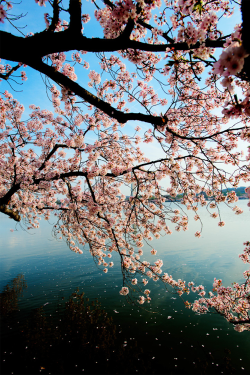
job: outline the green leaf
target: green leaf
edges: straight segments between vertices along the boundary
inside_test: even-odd
[[[197,10],[201,16],[203,5],[203,4],[201,0],[200,0],[198,1],[197,1],[193,8],[193,11],[196,11]]]

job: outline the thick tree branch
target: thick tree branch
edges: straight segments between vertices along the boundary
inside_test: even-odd
[[[242,73],[244,72],[248,81],[250,80],[250,37],[249,39],[250,33],[250,24],[249,20],[250,8],[250,1],[248,0],[242,0],[241,10],[242,16],[242,37],[243,45],[245,49],[249,55],[245,60],[244,67]]]
[[[44,32],[36,34],[27,38],[18,37],[4,31],[0,31],[0,43],[1,41],[0,57],[7,60],[19,62],[20,61],[27,64],[33,59],[41,58],[53,53],[65,52],[77,50],[78,51],[82,50],[90,52],[111,52],[128,49],[139,50],[150,52],[165,52],[167,48],[173,48],[176,50],[181,50],[186,51],[198,48],[202,45],[200,42],[190,46],[184,42],[180,43],[158,44],[150,44],[124,38],[123,34],[117,38],[113,39],[88,38],[79,33],[69,28],[69,29],[59,32],[53,34]],[[222,48],[224,43],[224,39],[212,40],[208,39],[205,43],[206,47]]]
[[[82,26],[81,17],[81,0],[70,0],[69,5],[69,11],[70,17],[69,30],[75,33],[80,35],[81,33]]]
[[[55,82],[69,89],[85,101],[91,104],[119,122],[121,123],[125,123],[130,120],[136,120],[141,121],[152,124],[155,126],[161,126],[167,124],[163,120],[160,116],[147,115],[140,113],[124,113],[116,109],[101,99],[92,94],[77,83],[72,80],[61,73],[57,71],[52,67],[46,64],[41,61],[35,61],[31,60],[28,65],[43,74],[44,74]]]
[[[52,21],[47,31],[50,32],[54,32],[59,21],[59,0],[54,0],[53,3],[53,16]]]
[[[135,25],[133,20],[131,19],[129,19],[127,24],[124,30],[120,36],[120,38],[122,38],[126,40],[129,39],[134,27],[134,25]]]
[[[9,209],[6,206],[10,200],[13,195],[20,189],[21,185],[22,184],[18,183],[14,185],[13,185],[8,192],[4,196],[0,198],[0,212],[3,212],[9,215],[6,210],[13,211]]]
[[[0,212],[1,212],[7,215],[11,218],[18,222],[22,221],[21,220],[21,216],[18,213],[17,211],[13,211],[12,209],[6,207],[6,205],[0,205]]]
[[[237,321],[229,320],[229,323],[236,324],[234,325],[241,324],[249,324],[250,323],[250,319],[246,319],[248,320],[241,320]]]

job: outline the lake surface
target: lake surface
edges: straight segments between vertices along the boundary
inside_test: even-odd
[[[105,274],[96,266],[87,250],[81,255],[71,252],[63,241],[56,241],[51,234],[53,220],[49,223],[42,220],[40,228],[31,232],[24,231],[17,225],[18,230],[11,233],[10,228],[15,229],[15,223],[0,213],[0,290],[19,274],[23,274],[28,286],[19,299],[18,305],[23,317],[28,316],[31,310],[43,306],[46,313],[51,315],[61,303],[63,298],[67,299],[78,287],[91,300],[97,298],[118,327],[126,345],[134,338],[138,343],[139,347],[143,347],[157,367],[164,369],[164,364],[168,361],[168,372],[173,373],[226,373],[225,360],[229,357],[231,373],[250,373],[250,332],[239,333],[222,317],[217,314],[198,315],[184,308],[183,303],[177,296],[166,291],[161,283],[150,280],[147,286],[151,291],[152,304],[145,306],[148,311],[126,303],[125,297],[118,295],[122,285],[122,278],[118,263]],[[225,287],[236,281],[243,281],[242,272],[248,268],[237,256],[243,252],[243,242],[250,240],[250,214],[246,199],[236,204],[245,211],[238,216],[224,205],[220,205],[221,217],[226,223],[225,227],[218,227],[218,219],[212,219],[205,207],[199,210],[203,225],[201,238],[195,238],[194,233],[201,228],[199,223],[191,220],[193,213],[187,211],[190,217],[189,231],[185,232],[174,232],[174,225],[169,225],[174,234],[150,242],[158,250],[156,257],[150,255],[147,260],[163,259],[163,272],[169,272],[175,279],[179,278],[201,284],[211,291],[214,277],[221,278]],[[206,372],[201,372],[200,363],[207,363]],[[15,332],[9,331],[9,335],[15,336]],[[147,254],[147,244],[143,249]],[[115,256],[111,259],[116,264]]]

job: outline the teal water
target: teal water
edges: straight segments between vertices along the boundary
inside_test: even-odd
[[[250,332],[237,333],[220,315],[198,315],[184,308],[182,301],[177,296],[166,291],[162,284],[151,280],[147,286],[151,291],[152,304],[146,306],[148,311],[126,303],[126,299],[118,294],[122,286],[122,278],[117,257],[117,264],[106,275],[96,266],[87,250],[81,255],[72,253],[64,242],[55,240],[51,234],[53,219],[50,223],[42,221],[39,229],[27,232],[17,226],[18,230],[11,233],[10,229],[15,227],[13,222],[4,215],[0,213],[0,290],[20,273],[24,275],[28,288],[23,291],[23,296],[19,298],[19,308],[24,316],[28,316],[31,309],[37,308],[43,305],[46,313],[51,314],[60,305],[63,298],[67,298],[79,287],[90,300],[97,297],[105,309],[113,318],[126,342],[135,339],[151,356],[152,362],[164,369],[164,363],[171,362],[171,373],[203,373],[199,367],[201,362],[207,361],[207,373],[225,373],[225,353],[230,353],[232,373],[250,373]],[[199,222],[191,221],[187,232],[175,232],[172,225],[173,234],[150,242],[158,252],[156,256],[144,257],[150,260],[163,259],[163,272],[167,272],[177,279],[180,278],[202,284],[211,290],[214,277],[222,278],[224,286],[236,281],[243,281],[242,273],[247,267],[237,256],[243,252],[243,242],[250,240],[250,213],[245,199],[236,203],[245,212],[238,216],[221,204],[221,217],[226,223],[225,227],[217,227],[218,219],[212,219],[204,207],[200,210],[203,226],[201,238],[195,238],[194,233],[201,228]],[[146,255],[147,245],[143,249]],[[111,259],[116,264],[115,256]]]

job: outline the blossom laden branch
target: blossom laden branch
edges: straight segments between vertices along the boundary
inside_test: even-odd
[[[22,221],[21,220],[21,217],[18,212],[14,210],[9,208],[5,205],[2,205],[1,203],[0,208],[0,212],[1,212],[7,215],[12,219],[18,222]]]
[[[163,262],[159,259],[154,262],[142,260],[144,243],[151,249],[150,241],[164,234],[170,235],[172,227],[178,232],[187,230],[190,217],[185,210],[193,213],[195,221],[200,222],[199,207],[206,206],[215,210],[210,216],[215,219],[219,216],[218,226],[224,226],[218,207],[221,202],[228,204],[237,216],[243,212],[238,206],[231,207],[238,199],[234,191],[224,192],[223,187],[237,187],[241,182],[248,183],[250,174],[250,150],[245,156],[238,150],[238,140],[250,142],[249,119],[250,97],[249,81],[243,71],[247,60],[246,53],[239,56],[245,36],[239,24],[224,37],[219,27],[221,15],[230,16],[233,11],[228,1],[205,1],[198,5],[197,0],[168,2],[164,11],[156,10],[160,0],[133,2],[129,0],[113,3],[107,0],[95,12],[94,17],[103,29],[103,37],[93,38],[83,35],[82,25],[92,20],[89,14],[81,14],[81,0],[64,1],[69,8],[62,8],[62,1],[35,0],[40,6],[51,6],[52,19],[48,12],[45,17],[46,30],[22,39],[1,31],[1,57],[9,61],[19,61],[44,75],[47,92],[54,108],[53,112],[32,104],[29,118],[23,120],[24,107],[6,91],[0,101],[0,210],[15,220],[21,218],[27,229],[38,228],[41,215],[47,221],[52,213],[58,220],[53,229],[56,238],[64,237],[72,251],[82,253],[85,246],[104,273],[115,263],[109,260],[115,252],[120,260],[123,279],[121,294],[141,305],[150,302],[150,289],[144,289],[149,280],[160,280],[180,296],[187,295],[193,289],[201,298],[193,304],[186,302],[186,306],[192,306],[194,311],[207,312],[212,309],[230,321],[247,321],[247,293],[249,274],[245,273],[246,283],[225,289],[217,279],[214,293],[205,299],[204,287],[187,284],[183,279],[174,280],[170,274],[162,272]],[[75,68],[90,69],[85,87],[79,83]],[[149,153],[150,147],[143,154],[140,144],[148,145],[152,142],[160,148],[161,156]],[[218,63],[215,52],[218,47],[223,51]],[[69,14],[69,22],[60,19],[64,11]],[[178,206],[164,204],[166,199],[172,202],[178,200]],[[230,65],[237,55],[240,59],[237,66]],[[133,192],[127,197],[122,194],[123,188]],[[0,65],[2,73],[12,67]],[[6,9],[7,3],[2,0],[0,10]],[[199,239],[203,225],[194,235]],[[94,70],[89,55],[97,62]],[[237,97],[233,92],[233,81],[237,90]],[[157,251],[153,248],[149,254],[156,255]],[[4,11],[4,18],[8,19],[8,10]],[[143,130],[137,125],[143,121]],[[226,165],[234,171],[228,172]],[[249,254],[244,252],[242,260]]]
[[[75,50],[79,51],[83,50],[87,52],[111,52],[130,49],[151,52],[164,52],[168,49],[172,49],[176,51],[188,51],[194,49],[198,49],[203,43],[198,42],[192,45],[189,45],[185,42],[154,45],[127,39],[127,34],[123,34],[115,39],[87,38],[81,34],[77,34],[69,28],[66,30],[55,33],[48,33],[44,32],[36,34],[27,38],[18,37],[4,31],[0,31],[1,47],[0,54],[0,58],[12,61],[21,61],[27,63],[31,60],[44,57],[54,53],[66,52]],[[212,48],[222,48],[224,44],[224,40],[219,38],[218,40],[205,40],[205,47]],[[32,59],[29,53],[29,51],[32,51]],[[8,48],[11,44],[13,48]]]
[[[57,71],[52,67],[40,61],[32,61],[29,65],[33,68],[49,77],[56,82],[69,89],[81,98],[88,103],[93,105],[99,109],[104,112],[112,118],[116,119],[120,123],[125,123],[128,121],[136,120],[141,121],[152,124],[155,126],[159,125],[165,125],[166,119],[164,122],[160,116],[146,115],[142,113],[124,113],[111,106],[110,104],[106,102],[92,94],[77,83],[73,81],[69,78],[61,73]]]

